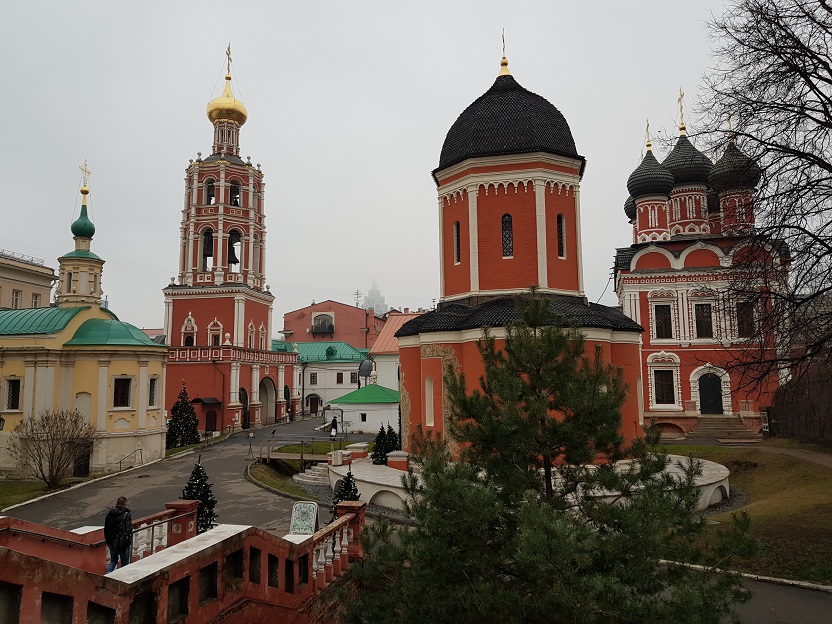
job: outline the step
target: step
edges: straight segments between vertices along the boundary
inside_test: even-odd
[[[296,483],[314,485],[330,485],[330,482],[328,476],[317,476],[311,475],[304,473],[299,473],[294,475],[293,474],[293,479]]]

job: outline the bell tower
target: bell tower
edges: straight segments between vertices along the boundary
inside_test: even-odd
[[[217,429],[274,421],[276,408],[283,398],[283,380],[278,380],[277,367],[261,366],[274,360],[271,349],[273,296],[266,283],[265,272],[266,237],[263,174],[259,166],[240,158],[240,130],[248,118],[247,108],[232,90],[230,45],[226,52],[228,63],[223,93],[208,103],[206,113],[213,126],[212,153],[204,159],[200,151],[186,168],[184,201],[179,230],[179,258],[177,274],[164,290],[166,343],[170,348],[167,395],[175,398],[184,378],[191,398],[206,396],[217,403],[211,410]],[[269,412],[260,420],[260,392],[264,374],[275,377],[267,384]],[[201,421],[201,427],[211,431],[211,420]],[[214,383],[206,380],[216,374]]]

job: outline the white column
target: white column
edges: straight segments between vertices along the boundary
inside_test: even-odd
[[[60,376],[59,405],[74,408],[75,408],[74,397],[72,394],[72,383],[74,366],[74,362],[68,357],[61,359]]]
[[[169,346],[172,344],[171,337],[172,325],[173,301],[166,298],[164,304],[165,308],[164,319],[165,344]]]
[[[231,372],[229,382],[230,387],[229,390],[229,404],[239,404],[239,386],[240,362],[231,362]]]
[[[444,288],[445,284],[445,277],[444,264],[445,260],[444,253],[444,235],[443,208],[444,200],[440,193],[438,204],[439,230],[439,248],[440,260],[439,264],[440,268],[440,300],[444,300],[445,292]]]
[[[33,411],[34,407],[35,377],[35,360],[25,360],[25,369],[23,382],[24,386],[23,407],[23,417],[31,417],[36,415]]]
[[[278,377],[277,402],[285,402],[284,394],[283,389],[285,385],[285,365],[278,365]]]
[[[578,285],[579,293],[583,295],[584,291],[584,282],[582,258],[581,222],[580,199],[580,192],[578,183],[576,182],[573,188],[574,197],[575,201],[576,245],[578,276]]]
[[[548,288],[548,274],[546,224],[545,197],[546,185],[545,180],[538,179],[534,180],[536,225],[537,245],[538,275],[538,286],[541,288]]]
[[[470,277],[470,292],[479,292],[478,246],[477,200],[478,185],[467,186],[469,215],[469,255]]]
[[[106,420],[109,395],[108,390],[109,364],[109,360],[99,360],[98,399],[97,411],[96,428],[101,432],[106,431]]]
[[[146,429],[146,424],[147,410],[149,398],[148,391],[149,393],[148,368],[148,360],[140,360],[139,365],[138,389],[137,396],[138,403],[137,407],[138,425],[138,429],[142,430]]]
[[[259,363],[251,366],[251,402],[255,403],[260,401],[259,394],[260,370]]]
[[[269,308],[267,324],[266,349],[268,351],[272,350],[273,322],[272,318],[273,316],[273,303],[269,303]]]
[[[38,414],[47,409],[52,409],[54,400],[55,380],[55,372],[54,363],[41,363],[36,369],[36,384],[38,391],[35,397],[35,412]]]
[[[245,340],[246,336],[245,327],[245,297],[237,295],[235,298],[233,334],[233,345],[241,347],[245,346]]]

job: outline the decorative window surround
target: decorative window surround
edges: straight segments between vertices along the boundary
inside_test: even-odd
[[[681,396],[680,369],[680,358],[674,353],[662,352],[652,354],[647,358],[648,378],[648,403],[650,411],[683,411]],[[672,370],[674,387],[675,403],[671,404],[657,404],[655,401],[655,370]]]
[[[720,378],[721,384],[722,402],[724,415],[729,415],[733,414],[732,407],[731,386],[729,373],[723,369],[708,363],[695,369],[690,376],[691,400],[695,402],[698,410],[701,410],[699,391],[699,380],[703,375],[710,374],[715,374]]]

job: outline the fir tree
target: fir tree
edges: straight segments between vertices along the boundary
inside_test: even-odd
[[[380,465],[386,465],[388,449],[387,434],[382,423],[376,438],[375,439],[373,449],[371,456],[373,464]]]
[[[350,469],[343,479],[338,483],[333,495],[333,505],[337,505],[340,501],[358,501],[360,498],[360,494],[358,490],[354,476],[352,474]]]
[[[716,624],[724,620],[732,602],[746,598],[736,574],[715,572],[717,567],[729,568],[731,556],[750,553],[747,516],[736,517],[711,548],[695,540],[704,529],[704,520],[695,513],[699,493],[693,481],[699,467],[691,460],[680,477],[664,472],[668,459],[657,450],[658,434],[653,432],[627,450],[633,462],[616,466],[610,463],[594,464],[599,454],[615,460],[622,456],[621,409],[627,393],[620,371],[604,363],[599,352],[586,356],[582,336],[554,325],[548,301],[537,297],[518,302],[523,320],[509,326],[503,348],[486,332],[479,346],[485,369],[477,389],[466,388],[466,380],[449,368],[444,378],[453,410],[446,430],[454,439],[462,461],[452,461],[446,444],[416,430],[412,439],[419,476],[411,470],[402,480],[409,495],[406,507],[416,526],[395,528],[383,521],[365,529],[365,556],[350,572],[355,583],[346,599],[345,624],[363,622],[461,624],[497,621],[513,624],[567,621],[588,624],[619,622]],[[700,572],[662,560],[696,563],[705,566]],[[616,494],[613,501],[591,494],[603,491]],[[396,596],[396,610],[390,610],[390,596]]]
[[[401,450],[401,447],[398,435],[393,429],[389,422],[386,433],[386,439],[388,452],[396,451]]]
[[[190,402],[185,382],[183,381],[178,397],[171,409],[171,417],[169,421],[166,442],[166,448],[174,448],[198,443],[200,440],[198,427],[199,423],[194,409]]]
[[[197,533],[202,533],[210,529],[215,525],[214,521],[217,517],[213,510],[217,502],[212,491],[212,484],[208,482],[208,475],[199,460],[195,465],[180,498],[187,500],[199,500],[199,505],[197,515]]]

